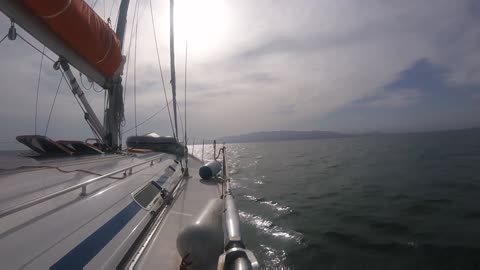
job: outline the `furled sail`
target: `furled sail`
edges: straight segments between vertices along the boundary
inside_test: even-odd
[[[122,59],[120,43],[114,32],[104,20],[86,3],[82,0],[51,0],[47,1],[29,0],[0,0],[0,9],[9,17],[55,53],[64,57],[74,66],[83,73],[102,86],[106,86],[107,81],[121,66]]]
[[[48,25],[48,27],[80,55],[86,59],[90,64],[94,66],[105,76],[111,76],[121,64],[121,53],[120,44],[115,34],[108,24],[89,7],[89,5],[82,0],[51,0],[47,1],[29,0],[22,0],[22,4]]]

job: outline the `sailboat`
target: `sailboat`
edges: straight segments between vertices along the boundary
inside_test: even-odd
[[[175,130],[173,137],[162,137],[153,133],[127,138],[127,150],[122,147],[122,122],[124,115],[122,76],[125,62],[123,51],[129,0],[122,0],[119,7],[118,23],[115,31],[83,0],[36,1],[32,0],[0,0],[0,10],[13,21],[8,34],[9,41],[15,41],[17,37],[16,27],[22,28],[57,55],[53,68],[63,75],[84,113],[85,119],[96,138],[87,141],[55,140],[41,135],[20,135],[17,140],[32,150],[29,155],[22,155],[3,161],[0,167],[0,263],[3,269],[259,269],[259,262],[242,240],[239,217],[231,187],[228,172],[225,146],[214,147],[213,159],[206,164],[188,153],[186,134],[182,143],[178,131],[175,80],[173,17],[174,2],[170,0],[170,31],[171,77]],[[106,90],[107,104],[103,123],[99,120],[70,67],[73,67]]]

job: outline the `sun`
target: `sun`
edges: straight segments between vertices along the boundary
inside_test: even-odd
[[[175,0],[175,30],[176,40],[188,40],[189,47],[193,46],[198,51],[210,50],[223,42],[228,26],[228,15],[225,0]]]

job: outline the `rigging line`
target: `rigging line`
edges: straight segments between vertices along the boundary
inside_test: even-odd
[[[129,65],[130,64],[131,48],[133,37],[133,32],[134,28],[133,25],[135,24],[132,24],[132,26],[129,38],[129,43],[127,51],[127,63],[125,79],[125,83],[123,96],[124,102],[125,104],[126,93],[128,85]],[[137,12],[139,3],[139,1],[136,1],[133,17],[133,20],[131,21],[135,22],[137,16]]]
[[[115,6],[116,0],[113,0],[112,3],[111,8],[109,14],[109,18],[110,18],[112,14],[113,8]]]
[[[52,62],[55,63],[56,61],[36,47],[22,36],[21,35],[17,33],[18,38],[19,37],[25,42],[33,48],[43,55]]]
[[[117,15],[115,19],[115,24],[113,25],[115,25],[114,29],[117,29],[119,15],[120,13],[120,8],[118,8],[117,13]]]
[[[107,94],[106,96],[107,91],[104,91],[103,109],[103,113],[104,123],[106,123],[106,119],[107,113],[106,115],[107,105]]]
[[[78,73],[80,74],[80,80],[81,84],[85,90],[89,90],[92,89],[92,88],[94,84],[92,80],[90,87],[89,88],[85,87],[84,83],[83,82],[83,78],[82,73]]]
[[[158,43],[156,35],[156,29],[154,21],[153,10],[152,6],[152,2],[151,0],[149,1],[150,7],[150,11],[152,22],[155,44],[157,56],[161,78],[163,88],[164,92],[165,101],[168,105],[167,99],[168,100],[167,96],[167,92],[164,78],[159,54]],[[170,110],[169,105],[167,108],[170,122],[172,130],[172,133],[176,133],[174,131],[174,127]]]
[[[181,113],[178,114],[180,122],[180,126],[182,133],[183,134],[184,134],[183,125],[184,127],[182,118]],[[178,102],[177,104],[177,109],[180,113],[181,112]]]
[[[185,40],[185,62],[184,67],[185,71],[184,72],[184,116],[185,120],[184,137],[184,141],[186,145],[187,143],[187,66],[188,46],[188,40]]]
[[[150,120],[161,112],[166,108],[168,107],[168,105],[174,100],[171,100],[158,111],[153,114],[145,120],[143,121],[135,127],[133,127],[123,132],[122,131],[122,135],[142,125]]]
[[[44,45],[41,58],[39,72],[37,83],[36,95],[35,112],[35,117],[34,130],[35,130],[34,134],[37,135],[37,121],[38,109],[38,105],[39,91],[41,79],[41,75],[43,64],[44,55],[45,49],[46,48]]]
[[[97,133],[97,132],[90,122],[91,121],[86,121],[89,126],[91,129],[94,135],[95,136],[96,136],[99,141],[103,143],[103,139],[100,134]],[[87,113],[85,109],[82,105],[80,101],[78,99],[77,95],[73,94],[75,95],[73,95],[77,103],[85,115]],[[60,70],[63,78],[67,83],[67,85],[72,92],[72,86],[71,86],[64,73],[63,70]]]
[[[8,34],[7,34],[0,40],[0,44],[7,38]]]
[[[137,121],[137,110],[136,91],[136,74],[137,50],[138,30],[138,28],[139,14],[137,14],[137,18],[135,28],[135,40],[134,57],[133,76],[134,104],[134,117],[135,131],[135,135],[138,135],[138,131],[137,126],[138,128]]]
[[[94,9],[98,1],[99,0],[95,0],[95,2],[94,2],[92,7],[90,8]]]
[[[48,118],[45,130],[44,137],[45,135],[46,137],[49,126],[49,125],[53,110],[56,100],[58,94],[60,89],[61,84],[63,80],[63,76],[61,76],[60,79],[53,101]]]
[[[93,89],[94,91],[98,93],[100,93],[104,91],[106,90],[103,88],[99,90],[97,90],[95,89],[95,85],[92,81]]]

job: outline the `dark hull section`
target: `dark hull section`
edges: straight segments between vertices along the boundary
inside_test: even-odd
[[[79,155],[100,154],[102,153],[99,149],[94,146],[90,144],[85,143],[81,141],[64,141],[66,140],[55,141],[45,136],[35,135],[23,135],[16,137],[17,141],[23,144],[42,156],[54,156],[75,155]]]
[[[141,136],[132,136],[128,137],[126,143],[128,148],[133,149],[146,149],[151,150],[157,152],[169,153],[174,154],[178,156],[183,156],[185,153],[185,146],[177,141],[174,137],[163,137]]]
[[[16,137],[17,141],[23,144],[39,154],[44,155],[70,155],[74,152],[62,145],[52,140],[45,136],[35,135],[23,135]]]

